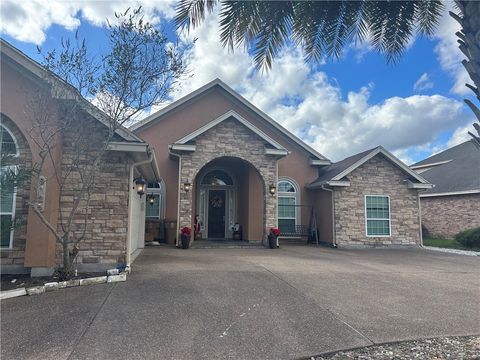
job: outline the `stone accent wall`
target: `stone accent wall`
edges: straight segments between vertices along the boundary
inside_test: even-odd
[[[16,192],[16,197],[15,218],[18,226],[14,229],[12,248],[1,248],[1,262],[2,266],[16,266],[21,267],[24,263],[25,248],[26,244],[27,228],[26,224],[29,207],[28,203],[31,183],[27,182],[21,187],[17,187]],[[2,124],[14,135],[19,151],[18,164],[25,168],[31,168],[32,164],[32,156],[30,148],[26,139],[16,125],[7,117],[2,115],[1,118]]]
[[[370,246],[393,245],[420,245],[420,231],[417,190],[409,189],[405,180],[408,176],[380,154],[371,159],[348,175],[351,185],[345,188],[336,188],[335,193],[335,225],[337,246],[353,246],[357,245]],[[391,237],[366,237],[365,204],[365,195],[390,195]]]
[[[467,229],[480,227],[480,194],[468,194],[464,195],[458,195],[435,197],[421,197],[422,224],[430,231],[431,236],[438,237],[453,238],[455,234]]]
[[[196,138],[196,151],[192,153],[185,153],[181,155],[181,176],[180,180],[181,184],[188,182],[193,184],[196,176],[203,166],[215,159],[226,156],[234,157],[242,159],[248,162],[258,171],[264,182],[264,198],[257,201],[264,201],[265,206],[264,223],[266,229],[277,225],[277,206],[276,197],[269,195],[269,184],[277,184],[277,157],[265,154],[265,145],[262,139],[242,124],[234,119],[228,119],[211,129]],[[180,206],[179,227],[191,226],[192,222],[192,194],[194,190],[187,193],[182,189],[180,189]]]
[[[79,243],[80,249],[77,260],[80,268],[102,269],[120,263],[126,263],[128,228],[129,171],[129,160],[126,154],[110,152],[102,159],[100,167],[95,178],[95,184],[91,193],[89,205],[87,206],[86,200],[82,200],[78,211],[73,221],[73,238],[84,237]],[[80,130],[67,132],[64,137],[62,164],[62,174],[68,178],[60,195],[60,207],[58,231],[63,232],[62,223],[65,224],[72,208],[78,191],[82,184],[79,173],[72,164],[76,161],[86,161],[91,164],[91,158],[96,146],[100,146],[105,138],[100,132],[100,124],[95,121],[91,121],[88,126],[82,126],[89,129],[90,136],[86,138],[89,142],[90,148],[89,152],[82,150],[79,157],[77,153],[78,145],[72,145]],[[57,264],[62,262],[62,246],[57,243]]]

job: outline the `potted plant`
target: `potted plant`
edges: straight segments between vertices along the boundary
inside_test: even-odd
[[[269,248],[273,249],[277,248],[277,239],[279,235],[280,237],[280,230],[277,228],[272,227],[270,230],[268,237]]]
[[[191,230],[188,226],[184,226],[181,230],[181,245],[182,249],[188,249],[190,244],[190,238]]]

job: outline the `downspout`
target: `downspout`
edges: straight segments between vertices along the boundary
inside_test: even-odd
[[[126,271],[130,271],[131,251],[131,236],[132,238],[131,229],[131,224],[133,216],[133,211],[131,203],[128,209],[128,230],[127,253],[127,259]],[[134,173],[134,169],[138,166],[150,163],[153,161],[153,153],[150,151],[148,160],[139,161],[141,162],[132,163],[130,167],[129,182],[129,201],[130,199],[130,187],[132,186]]]
[[[422,189],[418,191],[417,192],[418,210],[419,223],[420,241],[420,247],[424,247],[423,243],[423,239],[422,222],[421,208],[420,195],[421,190],[426,191],[426,189]]]
[[[180,232],[180,223],[179,225],[180,217],[180,202],[181,182],[181,171],[182,159],[181,155],[173,153],[172,151],[169,151],[169,154],[178,158],[178,182],[177,187],[178,185],[177,194],[177,211],[176,232],[176,237],[175,246],[179,246],[178,240],[178,235]]]
[[[334,193],[335,195],[334,189],[330,189],[325,187],[325,185],[321,185],[321,189],[326,191],[331,192],[332,204],[332,221],[333,241],[333,247],[336,248],[337,248],[336,236],[335,219],[335,208]]]

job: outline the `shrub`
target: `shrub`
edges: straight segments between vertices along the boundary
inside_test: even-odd
[[[475,228],[466,230],[459,233],[455,235],[455,240],[456,240],[460,243],[466,247],[471,248],[480,248],[480,226],[479,228]]]
[[[429,238],[431,238],[431,236],[430,232],[427,227],[423,224],[422,225],[422,236],[424,239]]]

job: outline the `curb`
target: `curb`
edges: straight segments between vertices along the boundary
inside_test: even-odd
[[[97,284],[110,283],[123,282],[127,280],[127,273],[123,271],[123,273],[111,275],[95,277],[65,281],[57,282],[48,282],[41,286],[36,286],[28,288],[22,288],[4,291],[0,291],[0,299],[2,300],[17,297],[28,295],[30,296],[42,294],[46,292],[50,292],[55,291],[61,289],[74,287],[79,286],[93,285]]]
[[[441,252],[454,254],[472,256],[480,256],[480,252],[474,251],[463,250],[455,249],[444,248],[429,246],[423,246],[424,249],[428,250]]]

